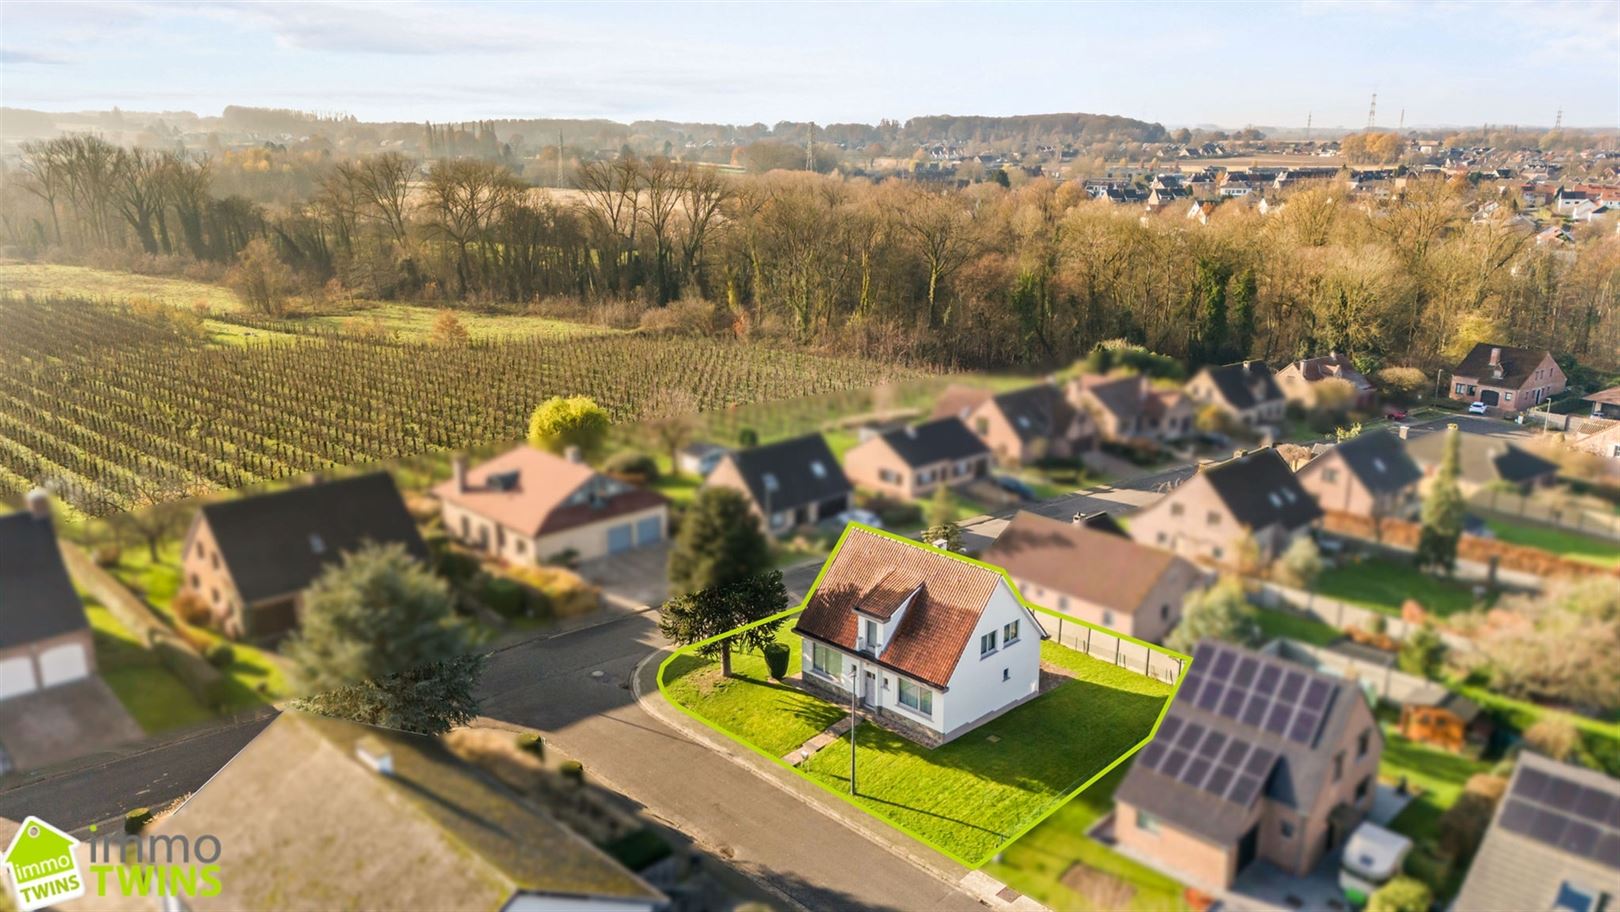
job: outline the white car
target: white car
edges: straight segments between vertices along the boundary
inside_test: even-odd
[[[1480,401],[1470,403],[1467,410],[1469,414],[1480,415],[1486,415],[1489,407],[1484,403]]]
[[[869,510],[856,508],[844,511],[836,515],[835,520],[839,525],[846,525],[853,522],[881,529],[883,525],[880,517],[875,513]]]

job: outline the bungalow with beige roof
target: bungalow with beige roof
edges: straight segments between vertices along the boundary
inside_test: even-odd
[[[803,639],[801,679],[806,687],[846,705],[854,691],[867,712],[912,740],[931,746],[947,742],[1039,695],[1040,643],[1047,633],[999,570],[929,546],[852,525],[825,570],[792,631]]]
[[[1372,383],[1354,365],[1350,358],[1342,353],[1333,350],[1330,355],[1294,360],[1275,374],[1275,378],[1287,401],[1296,403],[1308,409],[1316,407],[1318,403],[1317,392],[1324,381],[1341,380],[1349,384],[1353,390],[1353,398],[1345,405],[1360,410],[1370,409],[1376,402],[1377,392]]]
[[[1163,549],[1144,545],[1120,535],[1027,512],[1019,512],[982,556],[983,561],[1006,569],[1027,601],[1144,640],[1159,642],[1178,621],[1186,594],[1203,586],[1207,575],[1194,564]]]
[[[845,453],[844,470],[853,484],[905,501],[927,498],[940,484],[955,487],[990,474],[991,450],[957,417],[947,417],[875,434]]]
[[[445,531],[453,538],[475,549],[515,563],[538,563],[570,552],[580,560],[591,560],[664,541],[667,527],[667,501],[660,495],[597,472],[576,457],[562,457],[524,444],[470,470],[462,456],[454,460],[452,478],[432,490],[440,501]]]
[[[1322,510],[1274,448],[1263,448],[1204,469],[1175,488],[1170,494],[1133,516],[1130,526],[1131,535],[1139,542],[1168,550],[1186,557],[1218,564],[1232,564],[1240,558],[1240,548],[1246,537],[1252,538],[1262,560],[1272,560],[1322,516]]]
[[[955,385],[948,388],[936,402],[934,418],[958,417],[992,452],[997,464],[1011,466],[1027,465],[1047,458],[1070,459],[1095,445],[1095,432],[1088,414],[1073,407],[1060,388],[1051,383],[1042,383],[1002,393]]]

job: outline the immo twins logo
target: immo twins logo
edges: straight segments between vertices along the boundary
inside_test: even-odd
[[[207,834],[193,839],[183,835],[93,835],[89,845],[89,879],[84,875],[76,849],[81,841],[32,815],[24,821],[4,853],[2,865],[19,909],[28,912],[90,895],[201,897],[219,896],[221,888],[218,860],[222,850],[218,838]]]

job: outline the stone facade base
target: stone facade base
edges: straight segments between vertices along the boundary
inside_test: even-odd
[[[1050,675],[1043,669],[1040,686],[1037,691],[944,734],[940,733],[888,708],[859,706],[859,715],[864,719],[882,727],[906,739],[929,748],[938,747],[955,739],[1039,696],[1063,680]],[[826,682],[801,673],[787,682],[813,695],[840,706],[849,706],[849,692],[834,687]]]

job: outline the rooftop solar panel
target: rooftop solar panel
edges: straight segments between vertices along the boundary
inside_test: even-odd
[[[1310,682],[1302,702],[1307,709],[1320,711],[1325,707],[1332,688],[1328,682],[1318,679]]]
[[[1205,788],[1205,779],[1214,765],[1207,758],[1195,756],[1190,762],[1181,779],[1188,784],[1200,788]]]
[[[1221,762],[1227,765],[1237,766],[1248,752],[1250,747],[1249,743],[1234,739],[1227,746]]]
[[[1196,661],[1193,666],[1193,671],[1183,683],[1177,695],[1177,702],[1183,702],[1187,705],[1191,705],[1196,702],[1203,683],[1202,678],[1197,675],[1197,666]]]
[[[1531,822],[1528,834],[1539,841],[1556,845],[1568,824],[1568,818],[1555,811],[1543,809],[1536,812],[1535,818]]]
[[[1239,720],[1244,724],[1253,727],[1259,727],[1264,720],[1269,701],[1266,697],[1258,694],[1252,694]]]
[[[1201,756],[1213,758],[1217,756],[1228,740],[1226,735],[1218,731],[1212,730],[1199,746],[1198,752]]]
[[[1552,779],[1538,770],[1528,768],[1520,770],[1513,792],[1517,796],[1533,800],[1540,800],[1551,784]]]
[[[1221,698],[1222,692],[1222,685],[1217,682],[1206,682],[1200,692],[1199,697],[1196,703],[1197,707],[1206,711],[1213,711]]]
[[[1288,737],[1292,740],[1304,744],[1310,744],[1314,739],[1315,732],[1321,717],[1314,713],[1303,712],[1296,716],[1288,732]]]
[[[1216,680],[1225,680],[1230,676],[1237,661],[1237,657],[1232,651],[1222,650],[1216,656],[1211,672],[1212,677]]]
[[[1164,774],[1173,778],[1179,779],[1190,755],[1185,751],[1178,749],[1172,751],[1162,764],[1160,769]]]
[[[1306,678],[1302,672],[1294,671],[1289,671],[1284,677],[1281,685],[1277,693],[1277,700],[1293,703],[1301,699],[1303,689]]]
[[[1576,813],[1594,822],[1601,823],[1609,821],[1611,812],[1620,812],[1620,800],[1594,788],[1584,788],[1574,807]],[[1616,825],[1620,825],[1620,820],[1615,820]]]
[[[1595,860],[1612,868],[1620,869],[1620,833],[1611,832],[1602,837],[1591,857]]]
[[[1229,794],[1230,800],[1242,806],[1248,806],[1258,794],[1262,782],[1256,777],[1246,775],[1239,778],[1232,788]]]
[[[1157,769],[1166,753],[1166,749],[1163,744],[1156,740],[1144,747],[1137,762],[1150,770]]]
[[[1279,735],[1284,735],[1292,713],[1291,707],[1283,704],[1274,704],[1271,709],[1264,725],[1265,731]]]
[[[1209,792],[1225,797],[1228,788],[1237,776],[1230,767],[1217,766],[1209,775],[1204,787]]]
[[[1576,854],[1585,856],[1590,855],[1596,846],[1600,835],[1599,830],[1591,824],[1576,820],[1570,820],[1558,842],[1559,847]]]
[[[1255,677],[1258,666],[1258,660],[1251,656],[1244,656],[1239,662],[1232,679],[1233,683],[1242,687],[1247,687],[1251,685]]]
[[[1555,808],[1567,811],[1575,810],[1574,804],[1581,792],[1581,787],[1575,782],[1560,778],[1554,779],[1542,802]]]
[[[1532,805],[1527,802],[1518,800],[1511,800],[1505,805],[1499,821],[1501,826],[1510,831],[1527,835],[1537,813]]]
[[[1220,715],[1234,719],[1239,719],[1241,709],[1248,695],[1247,691],[1234,687],[1229,687],[1225,693],[1218,711]]]
[[[1588,774],[1573,770],[1566,776],[1557,768],[1539,768],[1522,761],[1497,822],[1501,828],[1566,852],[1620,870],[1620,796],[1597,786],[1583,784],[1578,777]]]
[[[1203,737],[1206,731],[1206,727],[1198,723],[1189,723],[1181,731],[1176,743],[1179,748],[1191,751]]]
[[[1268,664],[1262,668],[1254,688],[1258,692],[1270,694],[1274,693],[1281,676],[1281,670],[1274,665]]]
[[[1275,752],[1262,748],[1256,748],[1250,754],[1244,768],[1244,774],[1259,777],[1263,777],[1268,774],[1276,756]]]
[[[1183,720],[1179,716],[1169,715],[1163,721],[1160,726],[1155,740],[1161,740],[1167,743],[1173,740],[1183,724]]]

